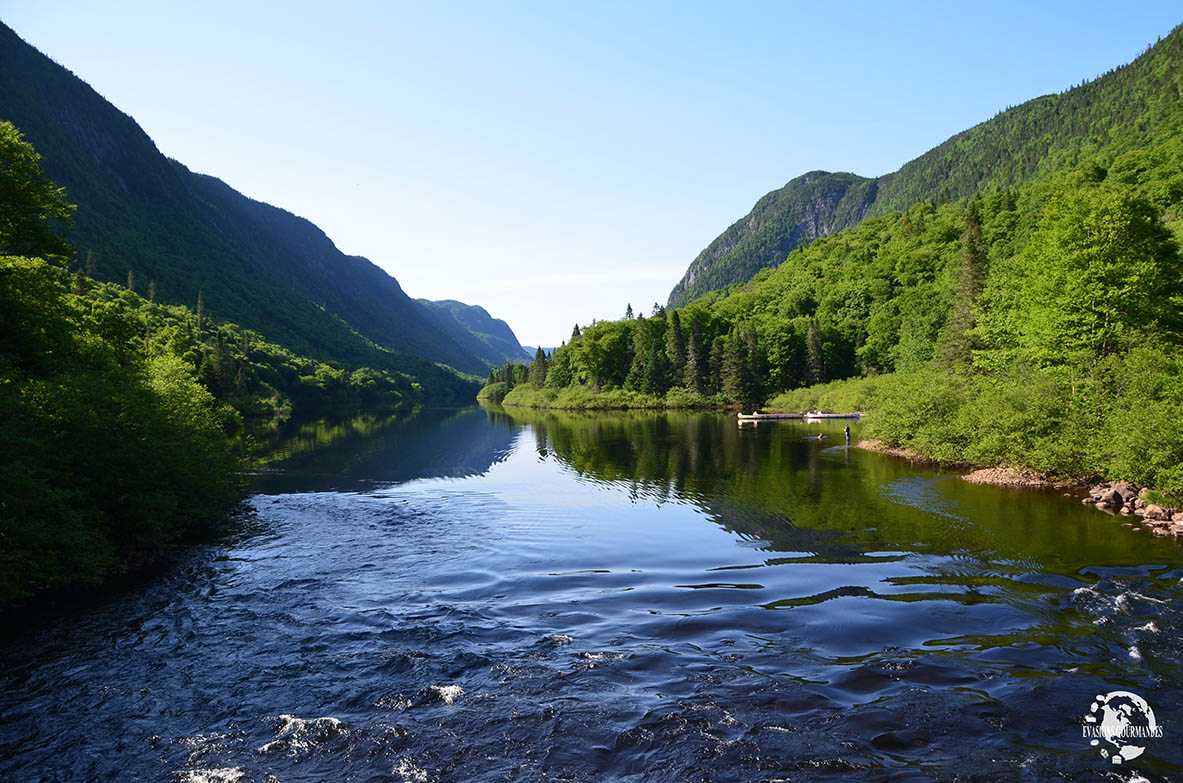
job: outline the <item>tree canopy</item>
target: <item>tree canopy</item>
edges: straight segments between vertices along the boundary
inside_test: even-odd
[[[64,189],[56,186],[46,177],[40,165],[40,157],[11,122],[0,121],[0,255],[13,255],[51,258],[60,262],[68,262],[72,251],[68,243],[54,234],[54,221],[67,221],[76,207],[66,201]]]

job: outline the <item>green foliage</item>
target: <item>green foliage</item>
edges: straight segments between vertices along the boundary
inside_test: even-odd
[[[232,436],[248,417],[285,418],[293,409],[311,412],[342,407],[394,408],[421,402],[425,386],[408,374],[364,367],[345,368],[297,355],[235,325],[208,322],[199,292],[197,311],[154,303],[156,285],[150,280],[148,301],[134,293],[134,271],[128,270],[126,287],[92,280],[93,255],[88,253],[84,270],[72,274],[42,258],[0,254],[0,437],[7,446],[0,453],[0,605],[63,585],[93,584],[129,563],[150,560],[195,531],[217,522],[238,499],[241,487]],[[0,248],[53,256],[69,248],[49,234],[49,219],[62,219],[70,213],[61,191],[43,176],[36,155],[9,124],[0,123]],[[429,364],[424,382],[470,394],[476,384]]]
[[[862,378],[856,378],[813,386],[804,387],[780,393],[772,398],[766,404],[764,408],[775,411],[800,412],[815,410],[844,411],[848,412],[872,410],[876,408],[880,389],[884,382],[889,376],[874,375]]]
[[[687,273],[670,294],[670,305],[682,305],[710,292],[750,280],[761,270],[781,264],[790,252],[818,238],[855,227],[868,219],[892,215],[921,202],[936,206],[976,196],[992,196],[1074,166],[1096,179],[1141,177],[1143,170],[1122,161],[1122,155],[1183,134],[1183,68],[1183,27],[1176,28],[1132,63],[1059,94],[1036,98],[956,135],[892,173],[871,180],[846,173],[811,172],[760,198],[749,214],[728,228],[691,263]],[[1183,179],[1154,177],[1159,182],[1150,198],[1177,202]],[[1153,166],[1171,159],[1166,154],[1154,161],[1139,161]]]
[[[1038,228],[1022,254],[1012,279],[1000,278],[990,293],[996,313],[1007,311],[999,296],[1013,296],[1017,305],[1018,341],[1025,355],[1042,364],[1090,364],[1107,356],[1123,352],[1162,329],[1176,334],[1180,325],[1180,297],[1183,292],[1183,269],[1175,242],[1159,220],[1159,212],[1146,198],[1127,185],[1087,187],[1057,196],[1045,209]]]
[[[550,357],[545,382],[546,388],[560,389],[570,385],[574,380],[569,352],[564,344],[554,351]]]
[[[460,341],[462,346],[490,365],[495,365],[510,361],[521,361],[527,354],[506,322],[500,319],[492,318],[484,308],[474,305],[469,305],[453,300],[435,301],[420,299],[416,301],[441,319],[444,332]]]
[[[548,366],[547,358],[543,349],[537,347],[535,357],[528,369],[528,380],[537,386],[541,387],[545,383]]]
[[[90,278],[113,282],[156,280],[158,302],[192,307],[202,295],[206,318],[232,321],[297,354],[352,368],[367,367],[416,376],[438,403],[470,402],[477,387],[435,365],[438,361],[465,373],[481,373],[508,358],[525,358],[489,314],[438,303],[450,312],[439,312],[409,298],[394,279],[364,258],[346,255],[314,224],[278,208],[251,200],[215,178],[197,174],[163,156],[143,130],[74,75],[34,49],[0,23],[0,102],[4,119],[12,122],[44,157],[45,171],[79,204],[64,237],[94,260]],[[0,252],[40,255],[43,249],[0,245]],[[60,244],[48,251],[75,257]],[[11,210],[3,205],[0,212],[6,220]],[[473,330],[469,318],[481,315]]]
[[[0,121],[0,255],[41,256],[62,261],[73,255],[70,246],[52,232],[54,220],[60,223],[69,219],[75,207],[66,201],[64,189],[56,186],[46,177],[40,166],[40,157],[11,122]]]
[[[718,407],[720,400],[707,398],[679,388],[673,389],[663,396],[620,388],[596,392],[584,386],[570,386],[560,389],[545,387],[540,388],[529,382],[514,387],[500,400],[495,399],[495,389],[482,399],[514,407],[562,410],[682,409],[698,409]]]
[[[664,317],[592,324],[556,354],[543,394],[518,394],[523,405],[576,408],[675,405],[683,394],[697,401],[745,408],[867,410],[867,434],[947,463],[1013,464],[1068,477],[1128,478],[1176,495],[1183,491],[1183,348],[1183,266],[1174,234],[1183,229],[1183,141],[1173,136],[1095,156],[1011,190],[991,193],[969,202],[914,205],[795,250],[778,268],[669,312]],[[562,362],[570,367],[562,383],[552,368]],[[676,322],[682,339],[670,335]]]
[[[1183,496],[1183,354],[1177,351],[1168,352],[1150,347],[1139,347],[1120,359],[1110,358],[1098,368],[1098,384],[1094,396],[1102,424],[1095,429],[1093,456],[1099,471],[1108,478],[1122,478],[1148,485],[1175,496]]]
[[[0,266],[0,435],[7,445],[0,454],[0,604],[64,584],[95,583],[120,563],[148,556],[220,517],[238,497],[237,465],[220,424],[212,396],[196,382],[193,367],[175,356],[145,357],[136,335],[139,326],[102,302],[68,294],[69,277],[40,259],[1,257]]]
[[[964,369],[971,363],[974,349],[980,347],[974,337],[974,330],[977,324],[979,301],[987,275],[987,248],[984,242],[978,204],[971,200],[965,211],[956,283],[953,293],[953,299],[948,318],[941,331],[936,350],[937,357],[945,367]]]
[[[860,205],[855,209],[860,218],[874,192],[866,187],[871,181],[853,174],[815,171],[796,178],[780,189],[767,194],[756,203],[749,214],[731,226],[700,253],[671,294],[669,302],[671,306],[684,305],[708,292],[725,288],[731,284],[750,280],[758,271],[781,262],[789,252],[833,230],[833,214],[843,201]]]
[[[481,389],[477,396],[477,400],[498,403],[502,402],[510,391],[510,386],[506,383],[502,381],[490,381]]]

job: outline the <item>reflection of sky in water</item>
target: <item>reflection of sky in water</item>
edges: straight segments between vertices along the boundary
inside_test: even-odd
[[[1138,534],[1064,497],[973,485],[877,454],[808,442],[793,423],[744,433],[726,416],[676,414],[570,416],[524,413],[523,422],[472,410],[377,423],[366,432],[330,427],[326,446],[283,460],[266,495],[256,495],[252,530],[193,556],[163,579],[86,615],[43,619],[45,632],[0,643],[0,708],[0,779],[5,780],[622,780],[1010,780],[1026,762],[1030,781],[1097,778],[1096,753],[1081,745],[1079,719],[1095,694],[1126,687],[1147,697],[1167,727],[1183,725],[1183,645],[1178,636],[1183,558],[1173,543]],[[1171,775],[1183,765],[1180,748],[1165,741],[1148,748],[1144,771]]]

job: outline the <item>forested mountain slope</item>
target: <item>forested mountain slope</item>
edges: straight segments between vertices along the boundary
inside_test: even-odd
[[[450,365],[462,371],[481,374],[503,358],[478,337],[430,311],[404,293],[396,280],[364,258],[342,254],[316,225],[283,210],[251,200],[215,178],[199,175],[164,157],[134,120],[114,107],[82,81],[21,40],[12,30],[0,24],[0,118],[13,122],[43,157],[45,170],[79,208],[65,234],[97,278],[124,283],[131,275],[141,292],[153,281],[158,301],[195,306],[200,294],[206,313],[256,330],[296,351],[357,366],[365,364],[416,373],[423,363],[408,357],[404,367],[390,350]],[[390,351],[376,353],[371,342]]]
[[[485,354],[495,356],[497,366],[506,362],[517,362],[534,357],[533,353],[523,348],[512,330],[504,320],[494,318],[482,307],[453,300],[445,300],[433,301],[425,299],[416,300],[440,317],[455,324],[469,333],[485,345]]]
[[[1183,237],[1183,134],[1168,134],[1139,146],[1109,146],[1084,161],[1012,189],[939,205],[921,202],[797,248],[777,268],[762,270],[749,281],[649,317],[598,322],[577,331],[551,356],[493,372],[481,395],[510,405],[567,408],[734,406],[746,411],[761,407],[869,411],[864,434],[943,462],[1018,466],[1073,479],[1124,479],[1174,495],[1172,504],[1183,507]]]
[[[683,304],[707,292],[750,279],[758,270],[782,263],[789,251],[812,239],[855,226],[864,219],[902,211],[919,202],[939,204],[1013,187],[1063,168],[1085,162],[1102,151],[1116,153],[1140,147],[1183,130],[1183,28],[1177,27],[1133,62],[1062,93],[1036,98],[956,135],[893,173],[869,180],[849,174],[810,173],[761,198],[749,215],[729,228],[696,258],[670,295],[670,305]]]

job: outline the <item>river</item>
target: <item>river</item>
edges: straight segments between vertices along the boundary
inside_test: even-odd
[[[473,409],[305,426],[285,435],[253,477],[249,508],[227,539],[196,548],[166,573],[8,628],[0,639],[0,780],[291,783],[310,781],[810,781],[1183,780],[1183,547],[1057,494],[971,485],[945,473],[845,446],[841,423],[738,426],[731,415],[673,413],[566,414]],[[1162,735],[1137,742],[1145,751],[1113,764],[1120,743],[1082,737],[1085,716],[1114,691],[1132,692],[1152,708]]]

